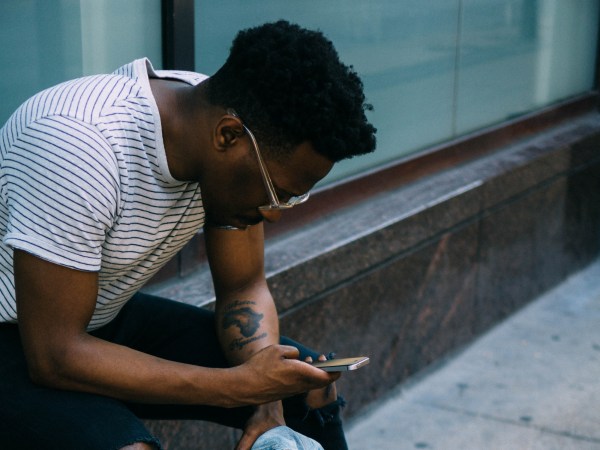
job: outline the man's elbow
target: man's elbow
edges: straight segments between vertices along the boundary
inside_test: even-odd
[[[29,377],[32,383],[45,387],[56,388],[64,388],[68,377],[68,363],[62,352],[54,352],[50,350],[46,350],[43,352],[37,352],[27,355],[27,364]]]

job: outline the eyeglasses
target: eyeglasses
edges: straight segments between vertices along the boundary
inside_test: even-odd
[[[240,120],[245,131],[249,136],[256,155],[260,170],[270,203],[269,204],[258,207],[259,211],[264,215],[269,213],[269,211],[279,211],[289,209],[305,202],[309,199],[310,192],[308,192],[299,196],[291,196],[286,202],[281,202],[278,197],[271,178],[268,172],[267,168],[260,151],[255,136],[247,126],[243,122],[234,110],[228,108],[228,113]]]

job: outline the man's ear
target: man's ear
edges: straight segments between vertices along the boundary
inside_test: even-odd
[[[244,134],[243,126],[239,120],[235,117],[228,114],[221,117],[221,118],[214,129],[213,143],[215,148],[221,151],[225,151],[236,145],[239,140]]]

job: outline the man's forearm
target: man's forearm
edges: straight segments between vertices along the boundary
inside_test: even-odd
[[[36,363],[30,358],[31,375],[34,382],[59,389],[88,392],[108,396],[127,401],[144,403],[202,404],[229,407],[244,404],[235,398],[247,395],[231,389],[232,385],[240,387],[238,382],[242,377],[233,370],[208,368],[168,361],[90,336],[85,335],[64,345],[57,352],[47,351],[47,358],[38,358]]]
[[[227,301],[219,302],[217,310],[217,327],[223,349],[231,364],[241,364],[255,353],[270,345],[279,343],[279,330],[277,313],[271,296],[266,286],[264,289],[241,293]],[[269,429],[285,424],[281,400],[258,405],[253,415],[246,425],[243,436],[236,448],[243,448],[250,447],[257,437]]]
[[[217,309],[217,330],[221,344],[228,360],[234,365],[241,364],[262,348],[279,343],[279,324],[276,309],[268,289],[264,288],[252,291],[241,293],[227,300],[220,300]]]

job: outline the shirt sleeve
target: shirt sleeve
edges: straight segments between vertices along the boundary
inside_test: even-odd
[[[119,174],[117,161],[110,145],[98,130],[93,126],[68,117],[52,116],[37,121],[28,125],[7,151],[3,159],[4,182],[1,188],[8,210],[8,222],[4,243],[13,248],[23,250],[54,263],[84,271],[99,271],[102,261],[102,248],[106,235],[114,222],[119,202]]]

